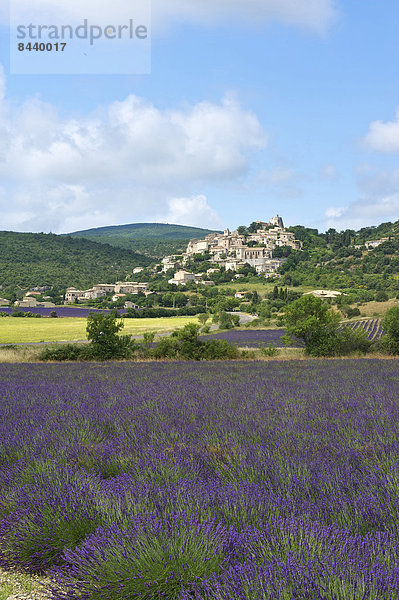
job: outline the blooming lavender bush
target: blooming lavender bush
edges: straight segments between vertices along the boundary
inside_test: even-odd
[[[77,549],[65,552],[64,557],[68,564],[68,572],[61,569],[54,572],[59,586],[54,591],[54,597],[58,599],[78,600],[82,598],[97,600],[120,597],[149,599],[156,598],[166,598],[170,600],[178,600],[183,592],[187,593],[194,588],[199,588],[203,580],[222,572],[223,566],[234,551],[234,533],[230,533],[221,523],[202,522],[201,518],[195,518],[179,514],[167,519],[154,515],[140,516],[132,519],[130,524],[126,529],[116,525],[105,528],[100,528]],[[85,580],[80,576],[85,572]]]
[[[257,600],[261,598],[276,600],[393,600],[398,597],[399,565],[399,380],[397,360],[364,359],[254,362],[95,363],[50,365],[0,365],[0,564],[52,575],[54,600],[111,600],[172,598],[183,600]]]

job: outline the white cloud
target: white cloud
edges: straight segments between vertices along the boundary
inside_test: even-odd
[[[253,23],[257,24],[272,21],[276,21],[286,25],[304,27],[323,33],[334,20],[336,15],[335,0],[193,0],[152,0],[152,18],[155,27],[163,27],[174,23],[185,22],[217,24],[235,21],[242,23]],[[135,7],[140,7],[141,0],[91,0],[85,0],[83,8],[81,0],[44,0],[13,0],[13,10],[21,18],[32,10],[45,21],[49,21],[52,16],[61,17],[73,22],[79,22],[86,18],[99,24],[113,24],[134,16]],[[2,7],[0,14],[3,22],[7,22],[6,8]]]
[[[7,211],[18,211],[25,216],[18,228],[60,231],[149,218],[155,214],[174,215],[181,220],[184,216],[179,197],[187,198],[188,213],[199,223],[202,214],[208,223],[217,218],[201,196],[197,197],[198,210],[192,199],[200,187],[213,182],[231,181],[248,174],[251,153],[266,147],[267,137],[255,114],[242,108],[236,99],[228,95],[219,103],[204,102],[174,110],[162,110],[144,99],[131,95],[123,101],[113,103],[89,115],[78,118],[61,118],[53,106],[34,99],[19,107],[9,107],[5,101],[0,101],[0,176],[6,182],[8,201],[2,208],[2,221],[7,224]],[[176,199],[168,204],[168,198]],[[8,222],[15,223],[14,217]]]
[[[399,216],[399,170],[374,171],[371,167],[367,166],[359,170],[358,175],[358,183],[360,196],[358,200],[344,207],[331,207],[326,211],[327,223],[327,227],[333,227],[340,230],[345,228],[358,229],[366,226],[377,225],[382,222],[392,221],[393,222],[397,220]]]
[[[344,214],[347,209],[343,208],[331,207],[326,210],[326,215],[328,219],[339,219]]]
[[[217,213],[208,205],[207,198],[203,195],[196,195],[196,196],[177,198],[173,198],[168,201],[169,212],[164,216],[160,216],[156,221],[186,225],[196,226],[208,228],[220,228],[222,225],[221,219]]]
[[[180,111],[161,111],[143,99],[131,95],[125,101],[112,103],[101,115],[94,115],[80,119],[61,120],[52,107],[34,100],[17,111],[9,124],[8,151],[0,168],[0,173],[5,172],[21,179],[48,180],[75,183],[82,183],[115,177],[119,180],[133,180],[152,185],[172,178],[177,181],[230,178],[245,173],[248,166],[246,151],[264,148],[266,144],[266,137],[255,115],[242,109],[236,100],[224,98],[220,105],[204,102]]]
[[[369,130],[364,140],[365,144],[371,149],[379,152],[390,153],[395,153],[399,152],[399,107],[396,112],[396,120],[390,122],[384,123],[380,121],[371,122]]]
[[[378,202],[373,198],[363,198],[351,204],[347,207],[339,209],[328,209],[326,212],[328,227],[333,227],[339,230],[346,229],[358,229],[362,227],[380,224],[382,222],[397,221],[399,213],[399,193],[394,194],[378,198]]]

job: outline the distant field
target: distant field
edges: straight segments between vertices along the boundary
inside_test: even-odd
[[[391,299],[385,302],[376,302],[374,301],[366,303],[362,306],[359,307],[362,316],[380,316],[384,315],[388,310],[394,306],[399,306],[399,300]]]
[[[268,283],[265,279],[258,282],[250,283],[243,283],[238,280],[237,281],[225,283],[216,287],[221,288],[229,288],[233,289],[237,291],[245,291],[243,290],[252,291],[256,291],[263,296],[273,290],[275,286],[284,288],[287,287],[288,290],[300,292],[304,293],[305,292],[311,291],[315,288],[311,286],[297,286],[299,287],[286,286],[283,285],[279,282]]]
[[[358,330],[363,329],[367,334],[367,338],[370,340],[377,340],[381,338],[384,332],[381,325],[381,319],[377,318],[373,319],[362,319],[350,322],[345,323],[339,328],[345,327],[349,327],[353,330]]]
[[[86,326],[87,320],[83,318],[71,318],[57,319],[43,318],[41,319],[4,317],[0,319],[0,343],[7,344],[64,341],[77,341],[86,339]],[[151,319],[126,319],[124,328],[122,334],[139,335],[147,331],[161,332],[170,331],[176,328],[181,327],[191,322],[197,322],[197,317],[190,316],[188,317],[174,317]]]

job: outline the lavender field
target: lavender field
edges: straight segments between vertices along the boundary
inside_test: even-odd
[[[218,332],[201,337],[202,340],[216,339],[226,340],[232,344],[240,347],[257,348],[271,344],[276,347],[285,347],[282,338],[286,332],[283,328],[277,329],[237,329]],[[380,318],[355,321],[343,324],[339,328],[348,327],[355,329],[364,329],[369,340],[377,340],[381,338],[383,334]],[[299,340],[290,345],[293,347],[303,347],[303,343]]]
[[[354,330],[363,329],[367,334],[368,340],[376,340],[381,338],[383,334],[383,330],[381,326],[381,318],[375,318],[373,319],[369,319],[356,321],[351,323],[348,323],[344,326],[347,326]]]
[[[51,575],[55,600],[177,599],[182,600],[395,600],[399,595],[399,372],[397,360],[362,359],[252,362],[53,364],[0,365],[0,564],[4,567]]]
[[[270,344],[277,347],[285,347],[282,338],[286,331],[280,328],[278,329],[265,329],[261,330],[251,329],[237,329],[218,332],[201,337],[202,340],[219,339],[226,340],[230,343],[240,347],[256,348],[269,345]],[[296,347],[300,347],[304,345],[299,340],[292,346]]]
[[[109,309],[101,309],[66,306],[56,306],[55,308],[35,307],[19,307],[15,309],[21,312],[30,312],[35,315],[38,314],[44,317],[49,317],[51,313],[55,311],[58,317],[74,317],[87,318],[89,314],[95,312],[95,313],[99,312],[107,314],[112,311]],[[10,307],[0,307],[0,313],[2,312],[11,315],[14,309]],[[126,309],[120,309],[117,311],[121,314],[126,313]]]

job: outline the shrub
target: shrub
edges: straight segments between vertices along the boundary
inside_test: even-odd
[[[256,359],[257,357],[257,351],[253,349],[252,350],[246,349],[244,349],[240,351],[240,357],[243,358]]]
[[[234,359],[238,358],[240,354],[238,349],[226,340],[211,340],[205,342],[203,349],[202,358],[207,360]]]
[[[399,306],[395,306],[388,310],[381,323],[383,329],[385,333],[381,341],[382,348],[390,353],[395,355],[399,353]]]
[[[341,308],[341,312],[348,318],[357,317],[355,316],[360,316],[360,311],[358,307],[351,308],[350,306],[342,306]]]
[[[56,311],[54,310],[55,311],[51,311],[49,315],[50,318],[57,318],[58,316]]]
[[[148,345],[152,344],[154,342],[155,334],[154,332],[144,332],[143,337],[143,342]]]
[[[257,327],[261,327],[263,324],[263,320],[259,318],[254,318],[253,320],[246,323],[245,326],[246,328]]]
[[[46,361],[74,361],[89,360],[94,358],[91,349],[88,345],[70,344],[46,347],[39,353],[39,360]]]
[[[338,334],[338,341],[336,353],[340,355],[346,355],[359,352],[364,354],[370,351],[371,347],[373,346],[373,342],[367,338],[367,334],[365,330],[360,328],[354,329],[345,326]]]
[[[377,291],[374,298],[376,302],[381,302],[388,301],[389,297],[387,293],[385,291],[379,290],[381,291]]]
[[[179,345],[177,340],[173,338],[162,338],[158,343],[156,347],[151,351],[151,355],[155,358],[159,359],[164,358],[177,358],[179,354]]]
[[[269,343],[266,347],[262,347],[261,346],[260,351],[263,356],[270,357],[274,357],[278,355],[279,354],[279,350],[271,344]]]
[[[182,358],[188,360],[207,360],[237,358],[239,355],[237,348],[229,343],[225,340],[215,340],[201,341],[198,337],[199,329],[199,325],[190,323],[183,328],[172,333],[171,337],[162,339],[154,350],[151,351],[151,355],[156,358]]]

